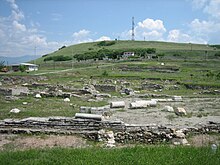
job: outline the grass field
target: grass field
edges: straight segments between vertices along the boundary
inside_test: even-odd
[[[151,165],[211,165],[220,165],[220,153],[218,149],[216,153],[213,153],[209,147],[196,148],[192,147],[180,147],[158,146],[152,146],[144,147],[138,146],[136,147],[132,147],[113,149],[108,149],[93,147],[95,148],[72,149],[68,148],[38,149],[34,150],[16,151],[12,151],[0,152],[0,164],[2,165],[21,164],[19,165],[40,164],[60,164],[72,164],[76,165],[80,164],[84,165],[87,164],[91,165],[100,164],[110,165],[114,164],[123,165],[128,165],[132,164],[137,165],[143,164],[144,165],[150,164]]]

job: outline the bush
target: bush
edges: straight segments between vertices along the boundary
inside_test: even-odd
[[[113,41],[102,41],[96,44],[99,46],[110,46],[115,44],[117,42]]]
[[[57,50],[60,50],[64,48],[66,48],[66,46],[62,46],[62,47]]]
[[[68,61],[73,59],[69,56],[66,56],[60,55],[58,56],[54,56],[53,59],[55,61]]]
[[[215,53],[215,57],[220,57],[220,52],[216,52],[218,53]]]
[[[107,77],[109,75],[107,71],[105,70],[102,74],[102,76]]]
[[[26,66],[22,65],[21,66],[20,64],[19,69],[21,72],[26,72],[24,71],[28,68]]]
[[[4,65],[5,61],[0,61],[0,70],[4,68],[5,67],[5,63]]]
[[[173,56],[176,57],[181,57],[181,54],[177,53],[174,53]]]
[[[148,54],[152,54],[156,53],[156,48],[149,48],[146,50]]]
[[[46,61],[52,61],[50,60],[57,61],[68,61],[73,59],[69,56],[58,55],[60,56],[55,56],[47,57],[43,60]]]

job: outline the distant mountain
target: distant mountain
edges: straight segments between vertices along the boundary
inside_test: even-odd
[[[14,57],[8,57],[0,56],[0,61],[5,61],[5,65],[15,64],[24,62],[28,62],[36,59],[42,57],[40,56],[36,56],[24,55],[26,56]]]

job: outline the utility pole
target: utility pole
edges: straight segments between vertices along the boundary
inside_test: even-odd
[[[36,58],[36,52],[37,50],[36,51],[37,48],[35,44],[34,51],[34,58]],[[34,61],[35,65],[36,63],[36,59]]]
[[[72,58],[72,70],[73,68],[73,48],[71,46]]]
[[[130,40],[134,41],[135,39],[134,28],[135,24],[134,21],[134,17],[132,17],[132,39]]]

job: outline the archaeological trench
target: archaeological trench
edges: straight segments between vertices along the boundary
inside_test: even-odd
[[[0,134],[7,134],[59,134],[70,135],[77,134],[89,139],[100,142],[104,142],[107,146],[111,147],[119,144],[142,143],[150,144],[171,143],[177,145],[188,145],[187,136],[191,135],[208,134],[214,133],[219,135],[220,131],[220,119],[219,115],[220,99],[217,97],[212,98],[175,96],[159,94],[142,94],[128,87],[130,83],[124,80],[120,80],[116,83],[111,80],[105,80],[105,82],[85,82],[83,89],[78,89],[58,84],[54,85],[42,83],[47,78],[42,76],[35,77],[3,76],[1,80],[0,89],[0,94],[10,101],[16,98],[30,96],[40,100],[43,97],[57,97],[66,101],[70,101],[69,98],[74,97],[85,99],[88,101],[98,101],[104,99],[108,101],[107,105],[100,107],[91,107],[83,106],[79,107],[79,112],[72,117],[59,117],[55,116],[49,117],[32,117],[21,119],[5,119],[0,121]],[[141,83],[141,88],[155,89],[160,90],[165,87],[146,81]],[[124,97],[111,96],[109,92],[120,92]],[[210,115],[199,115],[200,110],[203,109],[202,114],[214,112]],[[19,113],[19,110],[13,109],[11,113]],[[178,88],[178,84],[174,84],[171,88]],[[198,115],[189,116],[193,113],[198,113]],[[216,95],[220,93],[218,90],[215,90]],[[200,91],[205,93],[205,90]]]

